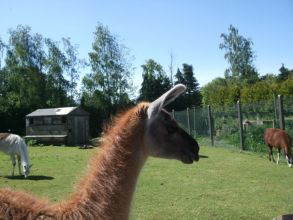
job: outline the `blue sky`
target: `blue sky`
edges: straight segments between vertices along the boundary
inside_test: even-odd
[[[135,85],[140,86],[142,78],[142,72],[141,65],[151,58],[163,66],[166,72],[169,72],[170,54],[173,53],[173,63],[174,71],[184,63],[193,65],[196,78],[202,87],[217,77],[223,77],[228,64],[224,58],[224,52],[218,48],[221,42],[220,33],[227,33],[230,24],[236,27],[241,35],[252,40],[254,44],[252,47],[256,54],[255,65],[260,75],[271,73],[277,74],[283,62],[287,68],[293,69],[293,0],[224,0],[220,1],[202,0],[106,0],[102,1],[98,0],[10,0],[1,2],[0,9],[0,37],[7,42],[9,28],[16,28],[17,24],[27,25],[32,28],[32,33],[39,33],[46,37],[59,41],[63,37],[70,37],[72,43],[79,45],[79,57],[88,59],[88,54],[91,50],[95,28],[99,22],[108,27],[111,33],[118,36],[118,41],[130,49],[130,53],[135,59],[131,62],[135,70],[133,80]],[[88,70],[83,70],[81,76]]]

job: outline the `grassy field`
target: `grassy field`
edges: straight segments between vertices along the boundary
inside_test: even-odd
[[[288,168],[283,158],[281,164],[277,165],[269,162],[266,155],[245,152],[241,152],[220,148],[202,147],[200,154],[204,156],[197,164],[185,165],[180,162],[151,158],[146,163],[140,176],[132,206],[131,219],[161,219],[232,219],[271,219],[279,214],[293,213],[293,204],[292,200],[293,190],[292,186],[293,180],[293,169]],[[13,178],[9,177],[11,166],[8,155],[0,154],[0,187],[8,187],[19,190],[25,190],[42,197],[47,197],[52,201],[57,201],[68,196],[73,190],[74,184],[86,169],[86,162],[95,149],[86,150],[70,147],[29,147],[31,161],[33,165],[31,175],[27,180],[20,178]]]
[[[2,153],[0,155],[0,188],[7,187],[28,191],[44,198],[48,198],[52,201],[58,201],[67,196],[73,191],[74,184],[86,169],[86,165],[90,155],[95,149],[83,150],[76,147],[54,147],[29,147],[30,161],[32,165],[30,175],[27,180],[15,175],[14,179],[10,176],[12,167],[10,157]],[[17,167],[14,173],[18,175],[18,169]]]

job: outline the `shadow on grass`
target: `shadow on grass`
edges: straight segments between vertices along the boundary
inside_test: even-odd
[[[208,156],[206,155],[199,155],[200,158],[208,158]]]
[[[9,179],[14,180],[24,180],[24,179],[37,181],[44,180],[52,180],[55,178],[50,176],[36,175],[30,175],[32,176],[28,176],[27,178],[24,178],[24,176],[5,176],[3,177]]]

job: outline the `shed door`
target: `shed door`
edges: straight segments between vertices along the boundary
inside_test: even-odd
[[[87,140],[86,139],[86,121],[84,117],[78,117],[78,116],[74,118],[74,144],[82,144],[86,143]]]

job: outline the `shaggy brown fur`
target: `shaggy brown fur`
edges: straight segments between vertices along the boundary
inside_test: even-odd
[[[0,141],[7,138],[10,134],[11,133],[0,133]]]
[[[146,111],[148,104],[142,103],[128,111],[120,117],[115,118],[113,125],[106,133],[102,145],[102,149],[94,155],[90,163],[88,172],[77,187],[77,191],[67,200],[54,205],[25,193],[12,191],[8,189],[4,189],[0,190],[0,219],[92,219],[116,219],[122,220],[128,218],[131,200],[139,173],[147,157],[148,153],[144,146],[141,146],[144,130],[145,121],[147,117]]]

